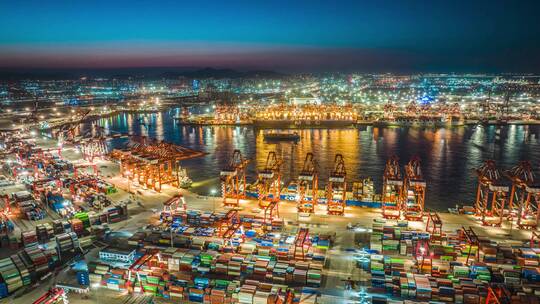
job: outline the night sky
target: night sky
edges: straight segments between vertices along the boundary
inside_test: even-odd
[[[527,72],[540,72],[540,1],[468,1],[464,0],[442,1],[388,0],[366,1],[359,0],[323,1],[309,0],[287,1],[227,1],[223,0],[189,1],[147,1],[57,0],[15,1],[0,0],[0,67],[44,67],[49,68],[82,67],[96,68],[109,67],[222,67],[246,69],[270,69],[280,71],[354,71]]]

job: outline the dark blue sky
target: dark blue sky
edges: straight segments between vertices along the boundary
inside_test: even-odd
[[[367,70],[390,71],[396,70],[427,71],[540,71],[540,23],[537,17],[540,11],[540,1],[467,1],[463,0],[445,1],[386,0],[378,1],[321,1],[309,0],[287,1],[226,1],[222,0],[192,1],[132,1],[74,0],[8,1],[0,0],[0,67],[130,67],[153,66],[206,66],[287,70]]]

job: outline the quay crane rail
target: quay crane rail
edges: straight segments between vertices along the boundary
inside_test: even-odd
[[[382,213],[384,218],[389,219],[399,219],[401,215],[401,203],[403,187],[403,181],[397,156],[393,156],[388,159],[386,164],[383,176],[382,206]]]
[[[334,160],[334,166],[333,170],[330,174],[329,178],[329,182],[326,188],[326,194],[327,202],[328,214],[333,215],[344,215],[346,200],[347,183],[346,180],[346,169],[343,156],[340,154],[336,154]]]
[[[413,221],[422,221],[425,204],[426,182],[423,176],[420,164],[420,159],[417,157],[413,157],[405,167],[405,176],[403,186],[403,199],[402,197],[403,205],[403,210],[405,219]]]
[[[489,159],[486,163],[475,171],[478,177],[478,184],[475,208],[475,215],[481,219],[482,225],[487,226],[493,226],[500,227],[502,223],[505,204],[506,203],[509,187],[502,183],[502,176],[494,161]]]
[[[222,182],[222,186],[223,204],[226,206],[238,207],[240,199],[246,198],[245,190],[246,192],[246,168],[249,160],[243,158],[240,150],[234,150],[234,151],[226,167],[221,170],[220,175]]]
[[[269,206],[272,203],[278,203],[280,199],[281,187],[281,166],[283,162],[277,155],[275,151],[270,151],[267,156],[266,163],[264,169],[259,171],[258,176],[258,181],[257,185],[258,189],[258,198],[259,206],[262,208]]]
[[[535,180],[535,176],[530,162],[526,161],[523,161],[504,173],[509,178],[512,183],[508,204],[511,211],[515,209],[517,214],[517,226],[521,229],[535,229],[538,225],[540,217],[539,207],[540,205],[540,184]]]
[[[310,213],[314,213],[318,200],[318,172],[317,163],[312,153],[307,153],[304,162],[302,170],[298,177],[298,197],[297,204],[298,212]],[[311,196],[311,200],[307,200],[309,195]]]

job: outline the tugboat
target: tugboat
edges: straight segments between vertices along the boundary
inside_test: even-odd
[[[269,133],[264,133],[264,139],[267,141],[293,141],[295,142],[300,140],[300,136],[299,134],[295,132],[291,133],[287,132],[273,132]]]

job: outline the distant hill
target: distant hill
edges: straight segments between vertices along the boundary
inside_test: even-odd
[[[98,77],[124,79],[132,78],[153,79],[173,79],[181,77],[194,78],[254,78],[258,77],[265,78],[281,78],[286,75],[277,72],[264,70],[246,71],[242,71],[231,69],[204,68],[186,67],[150,67],[146,68],[126,68],[104,69],[77,69],[73,68],[57,69],[48,69],[38,68],[34,69],[28,68],[0,68],[0,80],[18,80],[29,79],[52,80],[57,80],[78,79],[84,76],[95,78]]]
[[[191,71],[171,72],[167,72],[160,75],[164,78],[176,78],[180,77],[197,78],[250,78],[254,77],[275,78],[279,78],[285,75],[271,71],[239,71],[231,69],[223,69],[205,68]]]

